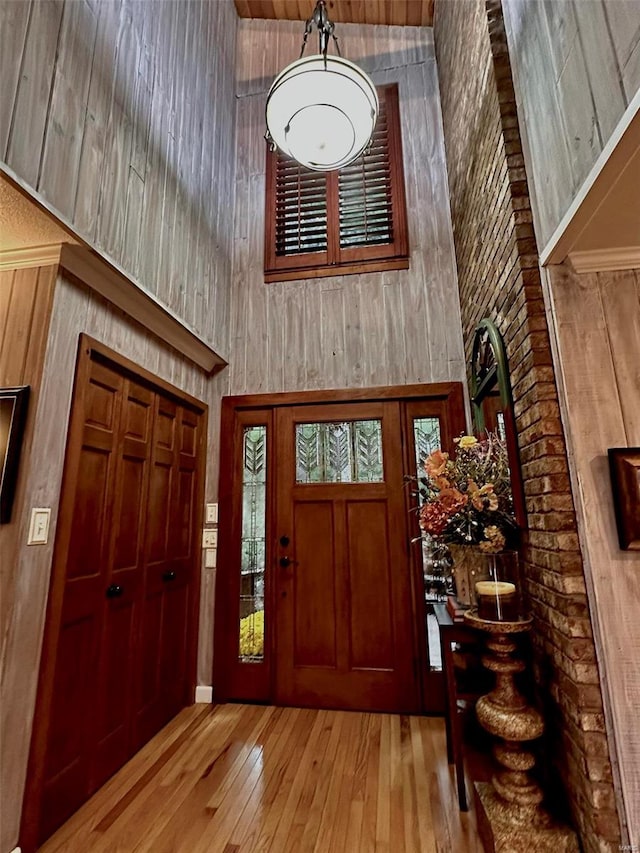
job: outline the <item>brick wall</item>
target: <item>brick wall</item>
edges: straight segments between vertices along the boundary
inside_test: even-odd
[[[548,784],[559,778],[574,822],[586,852],[618,850],[620,835],[604,721],[599,677],[589,614],[544,304],[510,67],[500,0],[435,0],[435,41],[440,85],[465,350],[469,362],[475,326],[485,316],[494,320],[503,336],[509,360],[528,521],[521,550],[535,624],[533,634],[535,680],[547,723],[547,755],[557,773],[548,773]]]

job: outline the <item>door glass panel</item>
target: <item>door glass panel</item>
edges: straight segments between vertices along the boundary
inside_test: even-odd
[[[266,425],[245,427],[243,435],[242,516],[239,658],[241,662],[261,662],[264,657],[264,587],[266,520],[266,465],[267,459],[266,436]]]
[[[296,483],[350,483],[383,482],[382,425],[380,420],[330,422],[296,424]]]
[[[427,603],[427,630],[430,668],[434,670],[442,670],[442,664],[439,639],[439,631],[436,618],[430,607],[430,603],[444,600],[446,596],[446,583],[444,577],[449,567],[441,548],[429,537],[423,533],[421,538],[423,571],[425,586],[425,599]],[[428,455],[441,447],[441,434],[439,417],[427,417],[413,419],[413,428],[416,463],[416,471],[420,472]],[[417,499],[421,503],[421,495]]]

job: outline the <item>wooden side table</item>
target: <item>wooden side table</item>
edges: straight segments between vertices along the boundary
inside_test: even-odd
[[[460,702],[474,702],[488,689],[486,675],[480,665],[470,678],[465,678],[456,665],[455,646],[470,647],[480,650],[480,636],[478,631],[463,622],[453,622],[445,604],[436,603],[432,605],[439,628],[446,697],[446,730],[448,763],[454,765],[455,769],[459,806],[462,811],[468,811],[468,805],[464,775],[464,757]]]

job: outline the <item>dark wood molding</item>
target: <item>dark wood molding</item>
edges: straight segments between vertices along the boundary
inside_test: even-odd
[[[464,398],[462,382],[444,382],[439,383],[379,386],[344,389],[321,389],[317,390],[230,396],[224,397],[222,401],[223,413],[226,407],[235,410],[296,405],[312,405],[317,403],[415,399],[419,398],[430,399],[449,399],[450,403],[464,412]]]

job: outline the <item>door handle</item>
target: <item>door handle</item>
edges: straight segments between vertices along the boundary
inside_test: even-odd
[[[165,572],[162,576],[162,580],[165,582],[169,582],[175,580],[176,576],[176,572],[172,570],[170,570]]]
[[[124,590],[122,586],[115,584],[111,584],[107,589],[105,594],[107,598],[117,598],[123,596]]]
[[[286,568],[290,566],[292,562],[288,556],[284,556],[280,558],[279,563],[282,568]]]

